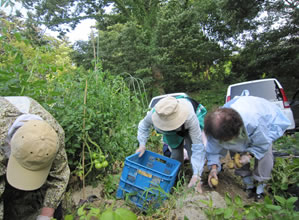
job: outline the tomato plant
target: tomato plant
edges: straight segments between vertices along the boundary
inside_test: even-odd
[[[100,169],[104,166],[102,164],[98,162],[99,163],[95,163],[95,167],[96,169]]]
[[[102,165],[104,168],[108,166],[108,162],[106,160],[102,162]]]

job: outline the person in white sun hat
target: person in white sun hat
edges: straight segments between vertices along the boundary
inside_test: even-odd
[[[70,173],[66,153],[64,147],[64,132],[62,128],[49,112],[34,100],[28,97],[0,97],[0,177],[0,219],[11,219],[26,220],[30,219],[45,220],[49,220],[54,216],[57,220],[62,218],[60,205],[68,183]]]
[[[169,96],[167,96],[160,100],[147,114],[140,122],[138,126],[138,133],[137,138],[139,142],[139,147],[136,151],[141,158],[146,149],[146,143],[149,136],[151,127],[153,127],[158,133],[163,134],[163,141],[171,147],[171,158],[178,160],[183,164],[184,160],[184,144],[188,153],[189,159],[190,157],[193,171],[193,175],[187,187],[194,187],[197,192],[202,192],[201,181],[201,175],[203,171],[203,167],[205,162],[205,151],[202,136],[199,120],[190,101],[185,98],[176,98]]]

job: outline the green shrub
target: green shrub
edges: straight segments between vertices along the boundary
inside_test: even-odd
[[[287,199],[279,196],[275,196],[273,202],[267,195],[262,203],[255,202],[248,205],[245,205],[240,197],[236,196],[235,198],[231,198],[228,192],[225,196],[225,199],[227,207],[225,208],[217,208],[213,207],[212,200],[208,201],[202,200],[200,201],[208,206],[205,210],[205,214],[207,215],[208,219],[214,219],[212,220],[221,219],[234,219],[238,220],[246,219],[250,220],[251,219],[280,219],[291,220],[299,218],[299,212],[294,211],[294,204],[298,198],[296,197],[291,197]]]

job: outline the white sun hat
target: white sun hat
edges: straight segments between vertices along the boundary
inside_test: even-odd
[[[155,127],[161,130],[165,131],[169,131],[174,130],[178,128],[182,125],[183,125],[186,120],[188,116],[189,112],[188,106],[184,103],[183,104],[183,99],[177,99],[171,96],[167,96],[159,101],[155,106],[154,108],[154,112],[152,115],[152,120]]]

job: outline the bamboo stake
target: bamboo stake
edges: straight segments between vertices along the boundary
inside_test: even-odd
[[[84,170],[85,162],[85,141],[83,142],[82,151],[82,162],[83,172],[83,176],[82,180],[83,186],[82,192],[83,196],[82,196],[84,201],[86,199],[85,190],[85,168]],[[83,119],[83,131],[84,129],[85,130],[85,126],[86,114],[86,107],[87,91],[87,81],[86,79],[86,83],[84,95],[84,102]],[[84,130],[84,136],[85,135],[86,135],[85,133],[86,132]]]
[[[94,68],[94,71],[96,71],[97,62],[96,51],[95,44],[94,33],[92,29],[91,35],[91,39],[93,47],[94,61],[94,66],[95,64]]]

